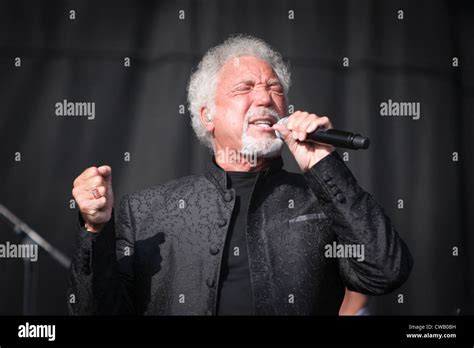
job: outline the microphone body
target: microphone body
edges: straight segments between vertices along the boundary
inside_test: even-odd
[[[367,149],[370,144],[370,139],[359,134],[343,131],[332,129],[321,129],[317,128],[314,132],[308,134],[305,142],[315,142],[322,143],[344,148],[353,149]],[[288,117],[283,117],[285,118],[280,119],[277,124],[286,125],[288,121]],[[277,138],[283,139],[282,135],[277,131],[275,131]]]

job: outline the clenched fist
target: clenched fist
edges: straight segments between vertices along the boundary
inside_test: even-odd
[[[112,171],[111,167],[105,165],[100,167],[91,167],[87,169],[74,180],[72,193],[75,200],[79,207],[82,216],[85,221],[85,228],[89,231],[95,233],[99,232],[103,227],[111,218],[114,200],[112,186]]]

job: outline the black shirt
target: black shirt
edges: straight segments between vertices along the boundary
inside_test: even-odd
[[[219,282],[219,293],[217,311],[217,315],[250,315],[254,314],[254,307],[249,265],[246,236],[247,214],[251,196],[259,173],[239,172],[227,172],[228,187],[234,189],[236,197],[235,204],[224,248],[221,271]]]

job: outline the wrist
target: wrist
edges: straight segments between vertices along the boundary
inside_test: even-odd
[[[330,147],[328,146],[327,148],[319,149],[315,153],[313,157],[306,168],[301,168],[303,172],[304,173],[308,171],[313,167],[319,162],[328,156],[335,151],[335,147],[331,146]]]
[[[97,233],[101,231],[105,224],[91,224],[87,222],[85,222],[84,227],[87,231],[93,233]]]

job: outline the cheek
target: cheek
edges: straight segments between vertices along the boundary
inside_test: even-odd
[[[230,108],[225,109],[221,109],[220,116],[215,118],[214,122],[215,126],[214,135],[222,144],[237,145],[239,144],[232,144],[236,141],[240,141],[242,135],[243,129],[243,123],[245,112],[245,110],[237,108]]]
[[[218,130],[220,134],[224,134],[228,136],[230,136],[238,131],[242,129],[242,121],[237,118],[231,116],[234,116],[232,115],[226,115],[220,119],[218,125],[217,123],[218,129],[216,126],[216,130]]]
[[[274,103],[276,106],[278,112],[284,114],[286,114],[286,106],[285,99],[283,95],[279,96],[280,95],[275,95],[274,98]]]
[[[219,125],[224,128],[227,133],[230,133],[236,130],[242,130],[246,112],[247,112],[250,106],[248,99],[244,97],[240,98],[241,97],[231,100],[220,108],[222,116],[219,121]]]

